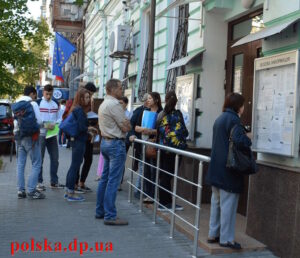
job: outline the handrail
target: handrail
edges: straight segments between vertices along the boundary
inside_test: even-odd
[[[127,181],[129,185],[128,201],[132,203],[133,189],[137,190],[140,194],[139,206],[141,211],[143,211],[143,195],[149,198],[154,202],[153,217],[153,222],[156,223],[156,216],[158,205],[165,207],[158,202],[158,191],[161,189],[172,195],[172,208],[167,210],[171,213],[170,234],[170,238],[173,238],[174,230],[175,218],[178,218],[189,226],[194,230],[193,252],[193,257],[197,257],[198,244],[200,221],[201,200],[202,188],[203,166],[203,162],[210,162],[210,157],[166,146],[148,141],[141,140],[136,138],[132,143],[133,155],[128,155],[132,160],[131,168],[127,168],[130,173],[130,180]],[[179,165],[179,155],[194,159],[199,162],[198,174],[198,178],[196,183],[187,180],[179,176],[178,177]],[[193,186],[197,187],[197,199],[195,204],[183,198],[177,194],[177,180],[181,180]],[[195,210],[195,220],[193,224],[188,221],[175,212],[176,208],[176,200],[177,198],[192,206]],[[174,169],[174,174],[165,170],[160,167],[162,161],[160,160],[161,154],[161,150],[162,150],[176,154]],[[159,176],[161,172],[173,177],[173,190],[170,191],[159,184]],[[157,149],[156,165],[153,165],[146,161],[146,146],[150,146]],[[155,181],[152,181],[144,176],[145,165],[156,169]],[[144,181],[150,182],[154,185],[155,189],[154,197],[150,196],[144,192]],[[142,144],[142,159],[135,157],[135,151],[134,144]],[[140,189],[133,184],[133,176],[135,173],[141,181]],[[134,162],[139,161],[139,166],[142,165],[139,172],[133,171]]]
[[[171,152],[177,154],[185,156],[191,158],[199,160],[199,161],[210,162],[210,157],[194,153],[178,149],[166,146],[148,141],[141,140],[136,138],[135,140],[134,138],[134,142],[143,144],[158,148],[159,149]]]

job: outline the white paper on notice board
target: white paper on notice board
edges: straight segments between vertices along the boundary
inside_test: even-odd
[[[296,64],[298,61],[298,51],[292,51],[286,53],[263,58],[256,59],[255,64],[255,78],[254,93],[253,118],[253,148],[255,151],[290,156],[294,155],[294,149],[298,149],[298,137],[295,137],[296,128],[295,113],[297,104],[295,100],[300,100],[300,98],[296,98],[298,95],[298,89],[296,73]],[[281,66],[270,66],[263,68],[261,68],[260,62],[270,63],[284,60],[288,60],[290,56],[294,56],[295,63],[290,62]]]

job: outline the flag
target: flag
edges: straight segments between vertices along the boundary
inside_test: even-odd
[[[76,51],[76,47],[61,35],[60,34],[56,32],[55,40],[55,44],[53,54],[53,64],[52,75],[56,75],[56,79],[61,80],[63,81],[62,66],[63,68],[65,64],[68,60],[73,52]]]

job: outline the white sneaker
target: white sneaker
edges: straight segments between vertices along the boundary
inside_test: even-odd
[[[46,188],[43,183],[38,183],[36,187],[37,190],[40,191],[45,191],[46,189]]]

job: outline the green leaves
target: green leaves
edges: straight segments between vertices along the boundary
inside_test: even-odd
[[[0,0],[0,79],[0,98],[9,95],[13,97],[17,96],[23,90],[23,85],[30,84],[34,84],[39,77],[39,70],[45,68],[45,51],[47,50],[47,46],[46,42],[50,35],[47,23],[43,20],[37,22],[28,17],[27,0],[19,0],[15,1],[7,0]],[[30,0],[34,2],[38,0]]]

